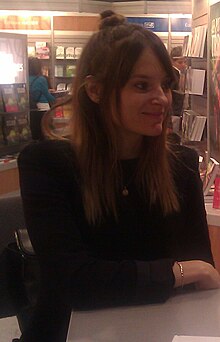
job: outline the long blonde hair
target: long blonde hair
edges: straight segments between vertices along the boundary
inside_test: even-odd
[[[93,224],[102,219],[109,214],[113,214],[117,220],[117,213],[116,199],[119,193],[121,184],[120,180],[121,174],[116,137],[116,131],[112,118],[114,113],[119,112],[121,90],[129,79],[134,66],[144,49],[148,47],[155,53],[163,66],[171,82],[173,81],[173,72],[169,56],[163,43],[155,34],[137,25],[125,23],[116,25],[114,20],[114,27],[107,27],[94,34],[87,43],[78,62],[74,83],[72,99],[67,100],[72,102],[73,109],[71,141],[78,160],[81,176],[81,188],[84,208],[88,222]],[[151,205],[158,200],[165,215],[179,209],[179,205],[170,166],[169,157],[170,151],[166,141],[166,128],[168,117],[164,121],[162,134],[156,137],[144,137],[136,174],[136,184],[144,196],[149,196]],[[92,75],[102,86],[102,90],[98,104],[91,101],[86,90],[86,79],[87,75]],[[45,125],[45,130],[48,136],[48,125]]]

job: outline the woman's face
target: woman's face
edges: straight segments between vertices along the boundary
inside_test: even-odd
[[[130,78],[121,91],[120,103],[119,122],[116,123],[119,135],[120,135],[126,139],[133,139],[145,136],[159,136],[162,132],[162,126],[164,119],[166,113],[171,104],[171,95],[169,79],[163,67],[156,56],[150,48],[146,48],[139,58],[134,67]]]

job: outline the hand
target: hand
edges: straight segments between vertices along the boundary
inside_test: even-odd
[[[195,284],[197,289],[202,290],[211,289],[220,288],[220,276],[218,272],[212,265],[208,263],[202,262],[201,269],[201,276],[199,280]]]
[[[189,261],[185,261],[181,262],[183,269],[184,275],[183,284],[186,285],[191,283],[195,284],[197,289],[201,290],[212,289],[220,288],[220,276],[217,270],[210,264],[206,262],[199,260],[193,260]],[[173,270],[175,278],[175,283],[174,287],[178,287],[182,285],[182,280],[180,271],[179,267],[177,263],[175,263],[173,267]]]

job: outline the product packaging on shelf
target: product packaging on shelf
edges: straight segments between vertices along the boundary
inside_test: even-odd
[[[214,192],[213,203],[213,208],[218,209],[220,209],[220,171],[219,171],[215,179],[215,184],[214,182],[215,186]]]

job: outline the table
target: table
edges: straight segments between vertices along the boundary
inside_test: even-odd
[[[206,207],[207,219],[209,227],[209,233],[211,244],[212,251],[216,269],[220,272],[220,209],[216,209],[212,208],[212,203],[206,203],[205,206]]]
[[[175,334],[179,335],[206,336],[220,336],[220,290],[210,290],[208,291],[201,291],[176,295],[163,304],[145,305],[130,307],[124,307],[90,311],[77,312],[72,313],[67,342],[171,342]]]
[[[220,228],[220,209],[215,209],[212,207],[212,203],[206,203],[205,205],[207,216],[207,220],[209,225],[211,226],[215,226]]]

